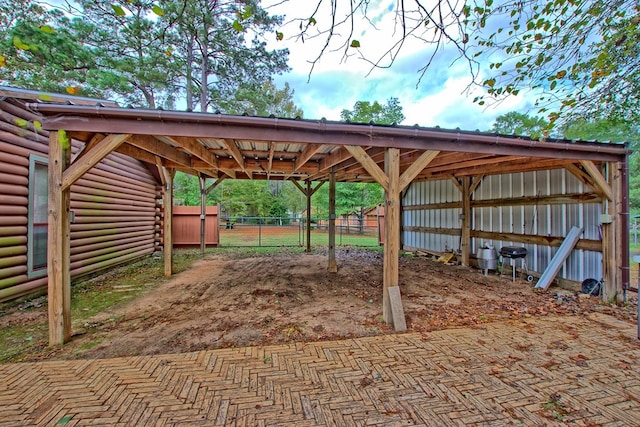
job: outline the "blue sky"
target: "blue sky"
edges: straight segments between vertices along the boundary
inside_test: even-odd
[[[351,109],[356,101],[377,101],[384,103],[391,97],[398,97],[406,118],[403,125],[438,126],[445,128],[471,130],[488,130],[498,115],[511,111],[529,112],[530,104],[524,96],[514,97],[494,106],[480,106],[472,102],[473,98],[480,93],[477,88],[469,94],[467,89],[471,79],[467,62],[455,61],[457,54],[451,47],[440,51],[419,84],[420,72],[431,52],[431,47],[423,41],[409,40],[390,68],[376,69],[357,56],[377,57],[388,49],[393,31],[393,15],[387,11],[395,4],[395,0],[375,0],[370,8],[370,16],[375,16],[376,28],[363,21],[352,37],[361,41],[361,49],[348,49],[349,56],[345,58],[344,49],[338,49],[339,44],[335,44],[321,59],[310,76],[311,62],[317,55],[323,43],[321,39],[307,38],[304,43],[293,38],[299,24],[295,22],[281,28],[285,36],[282,41],[270,43],[273,48],[289,48],[291,73],[275,78],[280,87],[287,81],[295,91],[294,100],[304,112],[304,118],[338,120],[342,109]],[[278,9],[271,9],[272,13],[285,14],[287,19],[309,16],[313,13],[299,9],[317,2],[295,0],[285,4]],[[318,12],[318,34],[321,30],[321,20],[328,22],[328,16]],[[292,13],[291,3],[297,6]]]

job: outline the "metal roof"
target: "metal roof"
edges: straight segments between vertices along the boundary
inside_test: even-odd
[[[326,180],[333,167],[339,181],[374,182],[373,176],[345,147],[354,146],[363,148],[370,159],[384,169],[384,150],[391,147],[400,149],[401,173],[426,151],[438,152],[435,158],[417,175],[416,180],[426,180],[551,169],[567,167],[583,179],[589,179],[582,162],[587,161],[594,163],[624,161],[628,152],[626,145],[553,139],[540,141],[518,136],[414,126],[389,126],[328,121],[245,116],[94,105],[67,105],[52,103],[30,103],[29,108],[43,115],[42,127],[46,130],[66,130],[73,138],[87,142],[97,135],[122,134],[132,135],[116,150],[138,159],[195,174],[244,179],[267,179]]]
[[[113,107],[118,107],[118,103],[113,101],[87,97],[83,97],[65,94],[52,93],[48,92],[11,87],[0,85],[0,97],[4,97],[43,102],[49,102],[58,103],[62,102],[70,104],[83,105],[89,105],[94,106],[99,105]]]

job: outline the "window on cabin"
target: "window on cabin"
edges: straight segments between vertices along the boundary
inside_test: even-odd
[[[46,275],[47,259],[48,210],[48,159],[40,156],[32,155],[30,158],[29,185],[28,246],[28,275],[33,278]]]

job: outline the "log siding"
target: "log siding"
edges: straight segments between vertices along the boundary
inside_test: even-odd
[[[122,154],[112,153],[71,186],[71,277],[75,278],[150,254],[156,250],[161,242],[160,232],[161,216],[161,186],[145,164]],[[41,129],[38,116],[25,108],[25,104],[33,101],[10,98],[0,99],[0,302],[47,288],[46,270],[33,265],[34,221],[34,171],[37,164],[48,164],[48,132]],[[81,150],[83,143],[72,141],[72,158]]]

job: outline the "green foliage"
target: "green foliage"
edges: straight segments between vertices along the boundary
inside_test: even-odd
[[[228,0],[212,2],[205,0],[173,0],[160,3],[144,0],[115,3],[104,0],[82,0],[66,5],[65,14],[57,9],[40,7],[38,2],[19,1],[0,5],[0,82],[32,89],[65,93],[66,88],[81,88],[78,94],[116,99],[122,103],[136,106],[173,108],[181,97],[186,97],[188,108],[221,109],[218,101],[232,99],[241,83],[258,88],[273,75],[287,70],[287,50],[267,50],[265,39],[283,19],[267,14],[256,0]]]
[[[542,117],[532,117],[526,114],[515,112],[510,112],[505,114],[498,116],[491,129],[491,132],[507,135],[529,136],[534,139],[537,139],[548,134],[550,129],[550,123]]]
[[[633,151],[629,158],[629,202],[631,211],[635,214],[640,214],[640,154],[637,153],[640,148],[640,126],[636,123],[626,120],[621,120],[609,119],[607,120],[596,120],[592,121],[584,120],[579,120],[569,123],[564,127],[563,132],[566,138],[571,139],[609,141],[615,143],[619,143],[626,142]]]
[[[465,34],[471,34],[472,46],[464,51],[473,54],[474,60],[491,58],[490,75],[482,81],[490,98],[498,100],[511,95],[516,95],[523,89],[535,89],[539,95],[536,103],[541,113],[548,113],[551,123],[562,117],[565,122],[579,117],[594,118],[638,118],[640,79],[640,48],[637,41],[640,34],[636,0],[614,0],[606,3],[596,0],[508,0],[492,7],[487,0],[485,5],[465,8]],[[488,97],[480,96],[474,100],[482,104]]]
[[[350,215],[354,214],[363,219],[365,210],[384,202],[384,193],[382,187],[376,183],[346,183],[336,183],[336,215]],[[320,217],[328,217],[329,186],[326,184],[316,192],[312,198],[312,208],[315,216]]]
[[[402,107],[397,98],[392,97],[387,100],[386,105],[382,105],[377,100],[372,103],[368,101],[357,101],[354,105],[353,110],[343,109],[341,113],[341,120],[357,123],[370,123],[391,125],[392,124],[400,124],[405,118]]]
[[[223,111],[229,114],[247,114],[253,116],[260,116],[267,117],[272,115],[281,118],[294,118],[303,116],[303,111],[296,106],[293,100],[294,90],[290,88],[289,84],[286,82],[284,88],[278,90],[273,81],[270,79],[261,83],[241,83],[233,97],[228,100],[221,100],[220,104]]]

